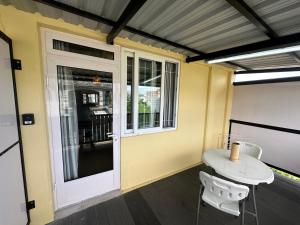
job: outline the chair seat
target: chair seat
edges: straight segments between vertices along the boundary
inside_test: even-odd
[[[216,196],[211,192],[206,189],[203,194],[202,199],[205,202],[215,208],[227,213],[231,214],[235,216],[239,216],[240,215],[239,206],[239,202],[237,201],[229,201],[225,202],[220,198]]]

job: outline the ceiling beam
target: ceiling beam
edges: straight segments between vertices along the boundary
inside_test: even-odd
[[[237,10],[241,14],[245,17],[253,24],[259,29],[267,36],[271,39],[278,38],[279,36],[260,16],[245,2],[242,0],[226,0],[229,4]],[[295,53],[290,53],[291,56],[298,62],[300,62],[300,57]]]
[[[298,82],[300,81],[300,77],[286,77],[282,78],[274,78],[270,79],[256,80],[245,81],[237,82],[233,82],[234,87],[235,86],[246,85],[263,84],[278,83],[280,83],[294,82]]]
[[[300,73],[300,67],[290,67],[288,68],[282,68],[266,69],[255,70],[243,71],[236,71],[235,74],[245,74],[262,73],[268,73],[285,72],[295,72],[299,71]]]
[[[205,53],[203,52],[189,47],[163,38],[146,32],[136,29],[132,27],[127,26],[123,29],[131,33],[136,34],[143,37],[158,41],[180,49],[183,49],[196,54],[205,55]]]
[[[205,54],[206,55],[200,55],[192,57],[188,57],[186,61],[188,62],[192,62],[200,60],[210,60],[230,57],[234,56],[247,54],[254,53],[262,51],[270,50],[298,45],[300,45],[300,33],[296,33],[296,34],[289,35],[276,38],[245,45],[232,48],[219,51]]]
[[[277,38],[278,36],[274,30],[267,24],[265,23],[263,19],[258,16],[255,11],[251,8],[242,0],[226,0],[227,2],[237,10],[253,24],[263,32],[270,38]]]
[[[114,25],[112,29],[110,32],[107,37],[107,43],[109,44],[113,44],[114,38],[118,36],[118,35],[121,31],[127,24],[135,15],[138,11],[145,3],[148,0],[131,0],[119,18],[116,22],[115,27]]]

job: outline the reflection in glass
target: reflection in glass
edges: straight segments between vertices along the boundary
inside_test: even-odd
[[[139,92],[138,101],[138,128],[151,128],[160,126],[160,111],[161,85],[162,63],[154,61],[142,59],[139,59],[139,79],[138,94]]]
[[[166,62],[165,65],[164,96],[164,102],[163,123],[163,127],[166,128],[171,127],[175,127],[176,100],[177,94],[177,64],[169,62]]]
[[[111,139],[107,134],[112,132],[113,93],[112,90],[112,73],[106,72],[89,70],[77,68],[61,66],[57,66],[58,89],[59,97],[61,132],[64,173],[64,178],[65,182],[87,176],[111,170],[113,169],[113,144]]]
[[[133,129],[133,90],[133,82],[134,64],[134,58],[132,57],[127,57],[127,117],[126,128],[129,129]]]

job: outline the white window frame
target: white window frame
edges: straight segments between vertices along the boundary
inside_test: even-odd
[[[122,48],[121,55],[121,113],[122,111],[121,120],[121,136],[123,137],[140,135],[157,133],[164,132],[173,131],[177,130],[178,118],[179,93],[180,75],[180,61],[175,59],[166,57],[160,56],[153,54],[127,48]],[[160,126],[153,128],[148,128],[138,129],[138,93],[139,71],[139,60],[140,58],[148,60],[156,61],[162,63],[161,92],[160,105]],[[164,92],[165,70],[165,63],[168,62],[177,64],[177,74],[176,97],[175,120],[175,127],[163,128],[164,102]],[[127,57],[130,56],[134,58],[133,81],[133,95],[134,93],[132,107],[133,105],[133,129],[127,129]]]
[[[114,46],[104,45],[103,42],[93,39],[80,36],[62,32],[58,31],[54,31],[50,29],[46,28],[41,28],[42,31],[47,33],[44,38],[45,38],[45,46],[44,46],[46,54],[50,54],[59,56],[72,57],[80,59],[87,59],[91,61],[95,61],[97,63],[103,63],[110,64],[113,66],[120,63],[120,58],[118,55],[114,54],[114,58],[113,60],[82,54],[54,49],[53,46],[53,40],[57,40],[71,43],[100,50],[103,50],[114,53],[112,50],[112,48],[116,49],[120,47],[118,46]],[[100,44],[101,46],[98,45]]]

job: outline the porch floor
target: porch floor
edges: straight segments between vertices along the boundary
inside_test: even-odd
[[[63,219],[50,223],[52,225],[195,225],[197,201],[200,181],[199,183],[198,174],[200,170],[209,170],[206,166],[201,165],[156,182],[113,199],[81,211]],[[300,218],[300,188],[275,177],[275,181],[269,185],[260,185],[256,193],[257,204],[259,215],[259,219],[260,225],[294,225],[299,224]],[[240,218],[237,219],[232,216],[219,211],[208,205],[200,209],[200,220],[199,225],[236,225],[240,224]],[[255,225],[255,219],[251,216],[246,214],[246,225]],[[247,201],[247,208],[252,210],[252,200]]]

